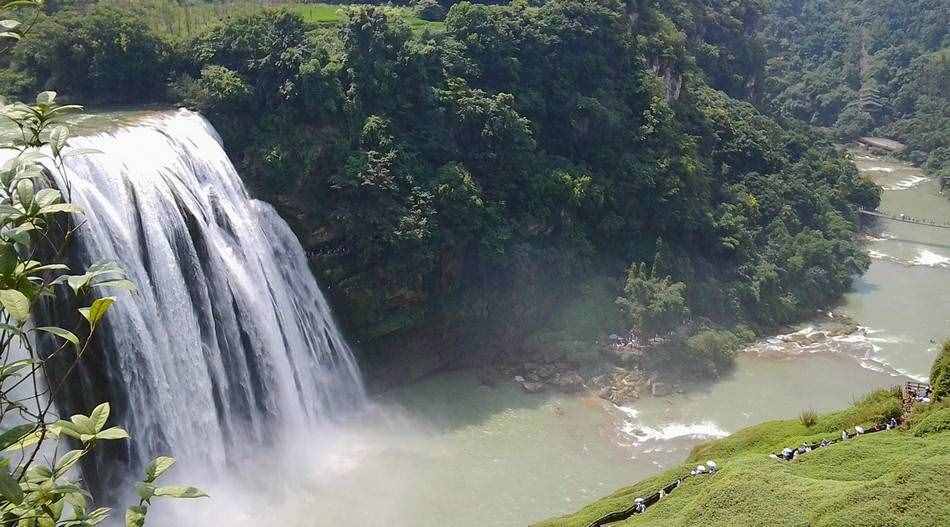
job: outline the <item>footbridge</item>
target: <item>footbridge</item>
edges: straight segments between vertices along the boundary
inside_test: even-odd
[[[936,228],[950,229],[950,221],[939,221],[931,219],[915,217],[901,213],[895,214],[882,211],[874,211],[861,209],[857,212],[861,215],[899,222],[907,223]]]

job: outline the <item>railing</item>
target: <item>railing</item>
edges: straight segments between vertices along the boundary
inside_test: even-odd
[[[863,215],[885,219],[893,221],[908,223],[938,228],[950,229],[950,221],[939,222],[935,220],[924,218],[918,218],[903,214],[894,214],[878,211],[872,211],[861,209],[858,212]]]

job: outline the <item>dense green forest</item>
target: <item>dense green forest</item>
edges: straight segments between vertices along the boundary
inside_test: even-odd
[[[213,123],[253,194],[275,204],[311,252],[315,271],[328,289],[335,309],[370,362],[400,360],[391,349],[455,349],[461,353],[535,346],[563,351],[606,331],[634,328],[642,335],[696,335],[686,347],[699,370],[728,363],[731,340],[720,329],[769,327],[793,320],[837,299],[869,262],[853,239],[857,207],[876,208],[880,189],[860,178],[854,165],[826,137],[798,120],[827,125],[847,118],[847,101],[813,110],[795,102],[794,69],[767,55],[779,45],[808,57],[807,38],[774,42],[768,27],[794,15],[792,7],[767,11],[760,1],[680,0],[642,1],[558,0],[540,3],[425,5],[402,9],[351,5],[328,18],[298,9],[239,9],[217,21],[174,32],[161,24],[155,7],[50,4],[1,73],[5,91],[16,92],[51,86],[78,100],[114,104],[176,103],[201,111]],[[930,99],[905,94],[902,107],[915,120]],[[902,120],[890,120],[894,133],[909,126]],[[906,73],[931,64],[922,58]]]
[[[775,0],[770,3],[761,32],[769,58],[766,67],[762,104],[771,111],[796,118],[817,126],[833,127],[843,139],[869,134],[893,138],[907,143],[909,157],[934,175],[950,175],[950,36],[950,4],[941,0],[908,0],[897,2],[878,0],[812,1],[792,0]]]

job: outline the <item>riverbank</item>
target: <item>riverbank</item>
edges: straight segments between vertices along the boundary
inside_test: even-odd
[[[717,473],[684,481],[680,487],[641,514],[613,525],[702,525],[706,526],[767,525],[879,526],[883,525],[938,526],[950,515],[950,404],[921,407],[903,428],[865,435],[802,455],[788,463],[768,456],[787,447],[839,437],[840,430],[879,423],[900,412],[900,397],[893,389],[875,392],[845,410],[820,416],[808,427],[799,420],[773,421],[747,428],[725,438],[696,447],[684,464],[617,492],[570,515],[539,523],[534,527],[586,527],[605,514],[628,507],[635,497],[649,495],[670,481],[689,473],[689,469],[712,458],[718,466]]]

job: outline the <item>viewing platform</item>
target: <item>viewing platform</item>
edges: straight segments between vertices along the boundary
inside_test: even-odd
[[[902,152],[906,149],[906,145],[890,139],[877,137],[860,137],[855,141],[868,149],[875,149],[895,154]]]

